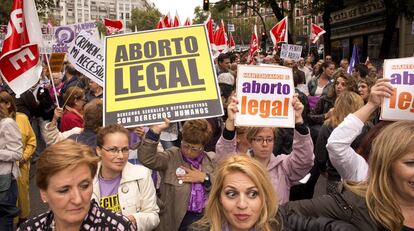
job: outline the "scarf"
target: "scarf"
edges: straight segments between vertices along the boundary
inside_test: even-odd
[[[207,200],[207,196],[205,192],[204,187],[202,183],[192,183],[191,185],[191,189],[189,201],[187,211],[198,213],[202,213],[202,211],[205,206],[205,201]],[[200,170],[201,168],[201,164],[205,154],[203,151],[203,153],[199,155],[196,159],[191,159],[182,154],[184,161],[189,164],[195,168]]]

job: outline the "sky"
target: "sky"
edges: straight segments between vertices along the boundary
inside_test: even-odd
[[[180,20],[181,23],[184,23],[187,17],[190,17],[191,21],[194,17],[194,10],[196,6],[198,6],[202,7],[203,1],[204,0],[148,0],[152,2],[153,2],[160,12],[164,15],[170,12],[170,16],[175,16],[177,10]],[[219,1],[217,0],[210,0],[211,4],[213,2]]]

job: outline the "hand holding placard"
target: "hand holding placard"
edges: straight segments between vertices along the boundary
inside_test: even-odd
[[[292,104],[293,107],[295,112],[295,124],[303,123],[302,113],[304,109],[304,106],[298,98],[298,94],[296,92],[293,97]]]
[[[394,91],[389,79],[378,79],[375,84],[371,89],[371,90],[368,102],[369,103],[377,107],[380,107],[383,102],[384,97],[388,98],[392,96],[394,93]]]
[[[169,119],[165,118],[164,117],[164,121],[163,123],[155,124],[150,127],[152,131],[156,134],[160,134],[162,131],[169,127],[170,122]]]

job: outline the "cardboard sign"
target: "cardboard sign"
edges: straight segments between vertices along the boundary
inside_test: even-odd
[[[279,66],[256,66],[238,65],[237,89],[238,107],[239,112],[236,114],[235,123],[236,126],[278,127],[284,127],[293,128],[295,123],[294,120],[294,110],[291,102],[294,94],[293,76],[291,68]]]
[[[60,73],[62,71],[63,65],[65,59],[66,53],[52,53],[50,58],[49,62],[51,69],[52,73]]]
[[[73,44],[69,49],[68,55],[68,59],[70,63],[74,65],[75,69],[82,73],[87,77],[97,83],[98,85],[103,86],[104,63],[104,59],[102,46],[101,41],[94,36],[85,31],[81,31],[76,38]]]
[[[128,127],[159,123],[168,118],[172,121],[178,121],[221,116],[223,112],[218,86],[206,31],[204,25],[193,25],[195,26],[141,32],[130,34],[107,36],[105,40],[105,64],[104,125],[118,123]]]
[[[390,83],[394,88],[394,94],[389,98],[384,98],[384,100],[381,109],[381,120],[414,120],[414,58],[400,58],[398,59],[392,59],[384,60],[384,78],[391,79]]]
[[[66,25],[50,28],[42,28],[42,32],[44,41],[44,47],[39,51],[43,54],[50,53],[50,49],[54,53],[58,53],[62,52],[67,53],[69,48],[77,36],[81,31],[85,31],[92,35],[98,37],[99,35],[98,29],[96,23],[97,22],[88,22],[76,24]]]
[[[296,45],[286,44],[282,44],[280,56],[281,59],[289,58],[296,61],[300,59],[301,57],[302,50],[302,46]]]

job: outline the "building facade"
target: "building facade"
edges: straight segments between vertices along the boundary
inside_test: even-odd
[[[145,6],[146,0],[61,0],[56,2],[57,4],[56,8],[52,9],[54,16],[60,24],[60,25],[64,25],[99,20],[104,18],[117,19],[122,19],[124,22],[124,26],[128,27],[131,22],[131,15],[132,9],[137,8],[142,8]]]
[[[332,13],[331,16],[331,39],[332,55],[335,60],[339,60],[343,58],[350,58],[352,55],[352,48],[354,44],[358,46],[360,59],[363,63],[368,56],[371,61],[377,61],[380,65],[379,54],[386,23],[385,10],[384,3],[380,0],[370,0],[357,3],[359,4],[350,5],[343,9]],[[391,47],[390,58],[404,57],[413,56],[414,50],[414,30],[412,30],[412,22],[407,20],[401,15],[397,23],[397,28],[393,36],[392,43],[388,45]]]

